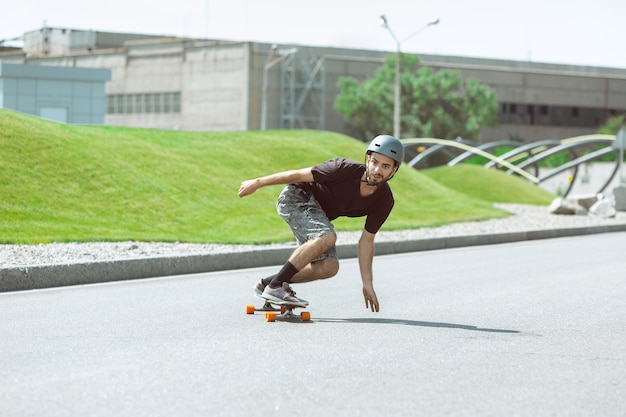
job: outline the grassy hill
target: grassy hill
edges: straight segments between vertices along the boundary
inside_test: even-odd
[[[478,165],[464,164],[452,167],[443,166],[421,171],[427,177],[463,194],[496,203],[519,203],[535,205],[547,205],[556,197],[552,194],[538,186],[532,186],[527,182],[517,177],[511,176],[501,171],[488,170]]]
[[[223,133],[207,132],[181,132],[162,130],[60,124],[0,108],[0,243],[35,243],[81,241],[121,241],[125,240],[236,243],[278,242],[292,239],[289,229],[275,213],[275,201],[281,186],[267,187],[244,199],[236,196],[240,181],[278,171],[314,165],[338,155],[362,161],[366,145],[350,137],[323,131],[256,131]],[[397,204],[384,228],[388,230],[414,228],[507,216],[491,206],[492,201],[509,201],[534,204],[548,204],[553,196],[549,194],[536,194],[538,188],[520,179],[483,169],[455,174],[458,167],[433,171],[432,177],[404,166],[391,182]],[[336,224],[338,230],[362,230],[363,219],[340,219]],[[472,189],[467,187],[469,177],[481,179]]]

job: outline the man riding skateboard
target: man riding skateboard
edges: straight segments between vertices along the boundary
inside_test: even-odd
[[[240,197],[248,196],[261,187],[282,184],[286,185],[277,200],[277,211],[290,227],[299,245],[278,273],[260,280],[254,287],[255,292],[263,298],[280,303],[289,303],[305,307],[308,302],[296,296],[289,283],[303,283],[335,276],[340,268],[335,245],[337,237],[331,221],[340,216],[357,217],[366,216],[365,224],[358,245],[358,258],[366,308],[370,308],[374,312],[379,312],[379,303],[373,287],[373,275],[372,268],[375,236],[391,212],[394,202],[392,191],[387,183],[399,169],[404,157],[404,147],[397,138],[387,135],[379,135],[371,141],[366,151],[365,164],[342,158],[336,158],[312,167],[286,171],[242,182],[238,192]]]

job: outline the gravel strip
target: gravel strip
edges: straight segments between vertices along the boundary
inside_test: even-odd
[[[128,242],[59,243],[32,245],[0,245],[0,269],[7,268],[26,267],[134,259],[244,252],[256,249],[294,247],[295,243],[264,245],[237,245],[170,243],[152,243],[128,241]],[[626,212],[618,212],[615,218],[602,218],[589,215],[554,215],[549,213],[546,207],[512,204],[496,204],[497,207],[513,213],[509,218],[474,222],[457,223],[440,227],[398,231],[381,231],[376,238],[377,242],[392,241],[403,241],[455,236],[531,231],[535,230],[571,228],[606,225],[626,224]],[[361,232],[338,232],[338,244],[352,244],[358,242]]]

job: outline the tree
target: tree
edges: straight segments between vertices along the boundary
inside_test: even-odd
[[[598,133],[605,134],[617,135],[621,127],[626,121],[626,114],[614,116],[608,119],[606,123],[600,127]]]
[[[498,106],[493,89],[471,78],[463,81],[457,71],[447,70],[434,71],[427,67],[419,67],[419,59],[415,55],[401,54],[401,129],[403,137],[433,137],[445,139],[452,139],[460,136],[466,139],[478,139],[481,126],[495,126]],[[396,54],[387,56],[383,66],[372,77],[360,83],[354,77],[341,77],[338,83],[341,92],[335,100],[335,108],[344,118],[357,135],[365,139],[393,130],[393,102],[395,79],[395,66]]]

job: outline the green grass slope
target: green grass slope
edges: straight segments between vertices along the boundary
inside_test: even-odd
[[[216,243],[247,243],[278,242],[292,239],[289,229],[275,212],[275,201],[281,186],[267,187],[244,199],[237,197],[238,186],[243,180],[283,170],[311,166],[338,155],[362,161],[366,144],[345,136],[321,131],[259,131],[222,133],[208,132],[180,132],[161,130],[60,124],[0,108],[0,243],[35,243],[81,241],[174,241]],[[493,208],[489,202],[460,192],[404,166],[391,183],[396,199],[396,207],[385,226],[385,230],[414,228],[506,216],[504,212]],[[338,219],[337,230],[361,230],[363,219]]]
[[[538,205],[549,205],[555,196],[551,193],[526,181],[520,177],[509,175],[501,171],[486,169],[477,165],[465,164],[451,167],[443,166],[421,171],[426,176],[443,185],[466,195],[486,201],[497,203],[512,203]]]

